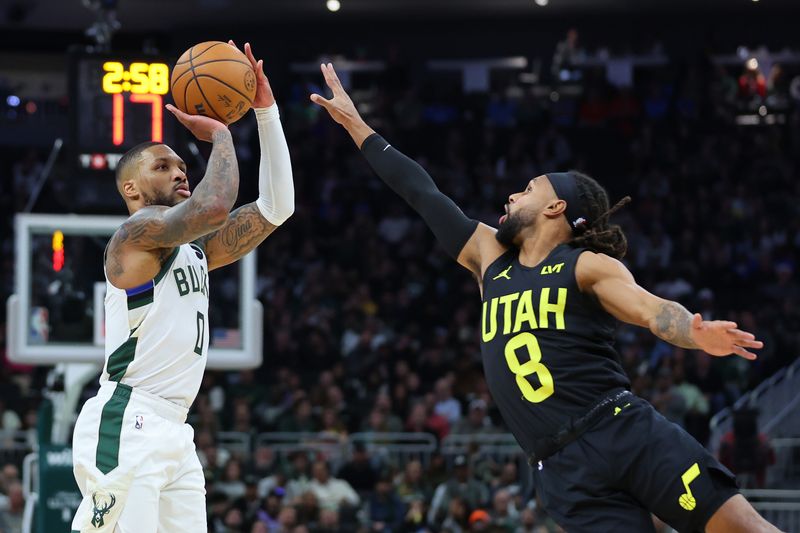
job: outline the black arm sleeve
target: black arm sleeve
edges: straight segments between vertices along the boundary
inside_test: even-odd
[[[461,251],[476,229],[479,222],[467,217],[455,203],[438,189],[430,175],[416,162],[392,147],[379,134],[372,134],[362,143],[361,151],[375,172],[392,190],[403,198],[423,219],[450,256],[457,259]]]

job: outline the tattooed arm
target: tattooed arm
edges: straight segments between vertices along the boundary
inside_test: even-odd
[[[209,270],[213,270],[236,261],[253,249],[266,239],[277,227],[265,219],[257,207],[256,202],[252,202],[241,207],[232,212],[226,222],[219,230],[198,239],[199,243],[205,247]]]
[[[655,296],[638,285],[630,272],[621,262],[603,254],[584,252],[579,258],[576,267],[576,278],[581,291],[594,295],[605,310],[621,321],[647,328],[654,334],[665,341],[677,346],[689,349],[700,349],[717,356],[735,354],[748,359],[755,359],[755,355],[745,348],[760,348],[764,345],[750,333],[739,330],[734,322],[724,321],[704,321],[698,313],[693,315],[680,304]]]
[[[145,282],[158,272],[165,257],[177,246],[197,239],[223,226],[227,222],[229,212],[237,196],[239,176],[237,163],[231,135],[225,126],[219,123],[219,127],[208,133],[213,146],[205,175],[190,198],[172,207],[160,206],[149,206],[138,210],[120,226],[109,243],[106,260],[106,269],[109,281],[119,288],[130,288]]]

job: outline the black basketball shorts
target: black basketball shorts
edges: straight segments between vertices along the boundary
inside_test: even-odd
[[[703,532],[707,522],[723,503],[738,493],[735,476],[683,429],[665,419],[646,401],[631,395],[621,400],[580,437],[537,465],[533,465],[536,491],[548,513],[569,533],[634,533],[654,531],[651,512],[679,532]]]

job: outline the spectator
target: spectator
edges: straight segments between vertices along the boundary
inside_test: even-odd
[[[491,424],[491,420],[487,415],[487,403],[482,399],[478,398],[470,401],[467,417],[458,421],[452,429],[452,434],[474,434],[495,433],[499,430]]]
[[[454,459],[453,468],[453,473],[450,479],[438,486],[435,490],[428,517],[428,522],[432,524],[440,523],[442,513],[449,505],[450,500],[456,497],[462,498],[465,504],[471,508],[475,508],[486,504],[489,500],[489,495],[487,487],[472,478],[467,459],[464,455],[459,455]]]
[[[245,490],[244,495],[234,501],[234,505],[242,511],[245,521],[249,523],[253,521],[261,505],[261,499],[258,494],[258,479],[254,476],[249,474],[244,477]]]
[[[461,418],[461,405],[452,395],[452,388],[450,380],[446,378],[441,378],[436,383],[435,387],[436,401],[434,409],[434,413],[443,417],[447,420],[448,424],[453,425]]]
[[[343,506],[355,507],[360,503],[360,499],[358,495],[351,485],[345,480],[330,477],[328,464],[324,461],[317,461],[313,464],[312,471],[312,480],[309,484],[309,489],[316,497],[321,508],[337,511]]]
[[[418,402],[411,407],[410,413],[404,429],[409,432],[422,432],[431,433],[440,438],[444,438],[449,433],[449,425],[446,419],[440,415],[429,411],[426,404],[422,402]]]
[[[252,459],[248,467],[248,473],[260,478],[265,478],[275,473],[277,468],[274,451],[268,446],[260,445],[255,448]]]
[[[236,507],[230,507],[225,514],[224,523],[224,528],[222,529],[222,533],[237,533],[241,532],[244,525],[244,517],[242,511]]]
[[[371,530],[375,532],[386,533],[390,533],[398,531],[406,516],[406,507],[395,491],[392,484],[391,478],[387,475],[383,475],[378,480],[374,488],[375,490],[369,498],[366,504],[366,508],[368,519],[371,524]]]
[[[656,381],[656,387],[651,402],[656,409],[669,420],[683,426],[684,424],[684,417],[687,410],[686,402],[685,398],[673,384],[672,370],[665,366],[658,371],[658,378]]]
[[[246,488],[243,479],[241,464],[238,459],[230,459],[225,466],[222,478],[215,488],[227,496],[231,501],[244,496]]]
[[[491,524],[509,532],[514,532],[520,525],[519,514],[512,500],[512,496],[509,491],[502,489],[497,491],[494,495],[492,503],[492,509],[490,514],[491,518]]]
[[[261,506],[256,512],[256,520],[264,524],[269,533],[278,533],[282,528],[289,524],[281,523],[280,519],[282,508],[282,502],[286,492],[281,488],[277,487],[272,489],[262,501]]]
[[[740,409],[734,412],[734,429],[723,436],[719,454],[720,462],[736,474],[741,485],[745,488],[764,488],[766,484],[766,475],[768,466],[775,463],[776,458],[774,450],[769,443],[767,436],[758,431],[758,411],[751,409]]]
[[[679,364],[674,367],[674,385],[675,392],[681,396],[686,409],[684,420],[684,425],[688,432],[693,436],[702,444],[706,443],[708,436],[709,412],[709,404],[708,400],[697,385],[689,382],[686,378],[683,364]]]
[[[5,533],[22,533],[22,520],[25,504],[22,485],[16,481],[12,481],[7,487],[8,504],[7,508],[0,509],[0,529]]]
[[[312,418],[312,405],[308,399],[303,396],[296,400],[290,416],[284,418],[278,425],[278,430],[282,432],[316,432],[316,425]]]
[[[349,484],[362,496],[374,488],[378,479],[378,471],[373,467],[370,456],[365,444],[361,441],[357,441],[353,446],[353,452],[351,460],[344,465],[339,471],[338,476]]]
[[[291,530],[298,524],[297,512],[294,507],[287,506],[281,508],[278,517],[278,525],[279,523],[278,531],[282,532]]]
[[[492,485],[494,491],[497,492],[503,490],[507,491],[512,498],[516,498],[518,496],[522,496],[522,490],[518,476],[518,471],[516,463],[510,460],[503,464],[499,476],[495,476]]]
[[[4,400],[0,398],[0,429],[7,431],[16,431],[20,430],[22,426],[22,422],[19,416],[14,410],[8,409]]]
[[[408,509],[400,531],[407,532],[417,532],[426,530],[426,512],[425,501],[421,498],[417,499],[412,499],[408,504]]]
[[[426,501],[430,496],[430,489],[423,476],[423,468],[421,462],[417,460],[413,460],[406,463],[403,473],[396,479],[395,483],[398,496],[406,503],[417,500],[421,500]]]
[[[520,514],[520,524],[514,533],[548,533],[548,530],[541,526],[537,525],[535,513],[530,507],[526,507]]]
[[[465,501],[459,497],[453,497],[447,504],[447,513],[441,523],[441,531],[448,531],[452,533],[463,533],[468,530],[469,522],[469,518],[468,509]],[[431,522],[430,517],[430,510],[429,513],[429,522]]]
[[[290,462],[290,466],[287,471],[287,480],[286,492],[290,500],[295,501],[299,499],[304,494],[310,490],[310,484],[311,480],[310,471],[310,467],[308,457],[304,451],[296,451],[289,455]]]
[[[553,79],[561,82],[576,81],[580,79],[580,71],[575,67],[583,60],[584,52],[578,45],[579,35],[577,29],[571,27],[567,32],[564,40],[558,42],[552,59],[551,68]]]
[[[487,530],[491,521],[491,518],[488,512],[482,509],[477,509],[470,513],[469,520],[469,531],[483,531]]]
[[[328,508],[323,508],[320,512],[319,521],[316,525],[312,525],[311,529],[311,533],[340,533],[339,513],[336,509]]]

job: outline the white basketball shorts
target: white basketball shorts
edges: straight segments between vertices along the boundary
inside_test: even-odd
[[[206,533],[205,483],[201,466],[195,450],[192,428],[186,423],[187,409],[149,393],[113,382],[102,383],[99,393],[85,403],[76,423],[73,438],[74,474],[83,497],[72,523],[72,533]]]

